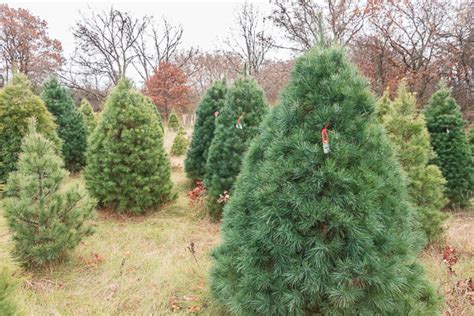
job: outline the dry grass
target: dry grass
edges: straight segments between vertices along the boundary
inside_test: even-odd
[[[191,187],[183,172],[183,157],[172,157],[173,179],[178,196],[177,200],[156,213],[137,217],[129,217],[100,212],[96,221],[96,233],[82,243],[70,257],[67,262],[33,274],[25,272],[14,263],[9,254],[12,246],[3,217],[0,216],[0,263],[10,267],[22,281],[18,290],[17,301],[27,315],[154,315],[185,314],[222,315],[221,311],[212,305],[207,288],[207,275],[211,263],[209,252],[219,241],[219,225],[200,218],[199,207],[190,206],[186,193]],[[456,248],[460,259],[453,268],[457,275],[448,274],[446,265],[442,260],[443,246],[431,247],[421,255],[421,260],[427,268],[429,276],[447,299],[444,310],[446,315],[474,315],[474,311],[467,295],[451,292],[457,281],[474,276],[474,217],[459,213],[453,214],[447,222],[446,242]],[[84,185],[81,176],[70,177],[66,185]],[[165,147],[170,148],[174,133],[166,131]]]

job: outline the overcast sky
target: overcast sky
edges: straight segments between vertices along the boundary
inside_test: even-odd
[[[185,47],[198,47],[204,50],[213,50],[223,47],[222,40],[229,34],[230,28],[234,21],[235,9],[244,1],[229,1],[223,0],[215,1],[174,0],[176,1],[141,1],[137,2],[123,1],[101,1],[89,2],[66,1],[56,2],[34,1],[6,1],[10,7],[27,9],[37,16],[47,21],[51,37],[62,41],[65,57],[69,56],[74,51],[74,40],[71,29],[75,22],[80,19],[80,12],[88,13],[90,8],[98,10],[109,8],[112,3],[115,8],[128,11],[137,16],[149,15],[154,16],[158,21],[163,15],[174,24],[181,24],[184,29],[183,43]],[[268,0],[255,0],[249,1],[255,4],[263,15],[268,15],[271,8]]]

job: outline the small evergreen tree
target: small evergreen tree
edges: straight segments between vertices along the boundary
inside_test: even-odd
[[[186,151],[189,142],[185,131],[183,127],[180,127],[171,147],[171,155],[175,156],[179,156],[183,155]]]
[[[281,97],[281,101],[263,123],[260,136],[256,137],[246,155],[230,201],[223,210],[222,243],[213,253],[215,264],[211,274],[211,288],[214,298],[233,315],[437,315],[438,297],[425,279],[422,268],[416,262],[416,255],[422,244],[399,166],[384,132],[373,114],[374,102],[366,82],[350,63],[341,49],[320,47],[310,51],[297,60],[289,83]]]
[[[83,122],[87,132],[87,135],[90,135],[95,128],[97,124],[97,118],[90,103],[89,103],[87,99],[84,98],[81,102],[79,109],[83,119]]]
[[[147,98],[134,89],[128,80],[121,80],[108,97],[98,125],[91,136],[87,157],[88,164],[85,170],[86,185],[91,194],[99,200],[102,206],[111,207],[119,212],[130,211],[134,213],[141,213],[147,209],[154,208],[170,200],[172,185],[170,178],[170,164],[163,146],[163,134],[157,116],[149,105]]]
[[[227,91],[227,87],[225,81],[216,81],[206,92],[199,105],[196,112],[196,121],[190,146],[188,150],[185,162],[185,170],[189,178],[203,180],[205,173],[205,168],[208,155],[209,147],[214,136],[216,118],[223,107]]]
[[[145,101],[156,115],[159,123],[159,125],[161,129],[163,134],[164,134],[164,128],[163,126],[161,114],[159,112],[157,108],[153,102],[153,101],[150,97],[146,96],[145,97]]]
[[[472,157],[473,155],[473,161],[474,159],[474,124],[472,124],[470,128],[469,137],[471,152]]]
[[[59,82],[56,77],[52,77],[45,82],[41,96],[45,103],[48,109],[56,119],[58,127],[57,131],[58,135],[63,141],[62,151],[66,168],[70,171],[75,172],[79,171],[85,164],[85,152],[87,145],[87,133],[81,113],[77,109],[71,96],[67,90]]]
[[[407,90],[406,82],[402,81],[399,86],[396,99],[392,101],[383,96],[377,104],[376,111],[379,115],[379,120],[384,126],[391,142],[395,148],[395,152],[403,170],[407,176],[408,192],[416,209],[422,228],[429,240],[436,238],[442,231],[442,223],[446,216],[439,211],[447,202],[443,194],[446,181],[438,167],[429,163],[435,156],[431,147],[429,135],[423,115],[417,113],[415,96]]]
[[[10,174],[6,187],[5,213],[15,246],[14,255],[22,265],[29,267],[37,267],[63,258],[69,250],[75,248],[84,237],[92,233],[92,228],[86,221],[94,216],[95,201],[89,198],[85,193],[73,188],[65,192],[60,191],[60,186],[68,174],[63,168],[63,160],[55,153],[53,143],[37,132],[34,121],[30,125],[30,131],[24,139],[22,145],[22,151],[19,157],[17,171]]]
[[[20,150],[22,139],[28,131],[28,119],[34,116],[37,120],[37,130],[54,142],[57,147],[60,148],[60,141],[56,133],[56,127],[53,116],[49,113],[43,101],[37,96],[33,94],[30,83],[25,75],[21,74],[17,74],[13,78],[3,89],[0,89],[0,183],[6,180],[10,172],[14,171]]]
[[[11,316],[18,315],[17,311],[17,307],[14,301],[14,292],[16,288],[16,284],[10,275],[10,274],[5,268],[0,271],[0,315],[5,316]]]
[[[464,121],[461,114],[460,109],[447,87],[441,86],[439,90],[432,96],[425,111],[427,126],[430,133],[432,146],[437,156],[433,161],[434,164],[438,165],[447,181],[447,186],[446,194],[449,199],[452,206],[457,207],[467,206],[472,195],[474,184],[474,172],[471,152],[466,135],[464,131]]]
[[[168,128],[174,130],[175,132],[178,131],[179,127],[180,127],[180,123],[177,115],[175,111],[173,110],[172,110],[168,120]]]
[[[214,136],[209,149],[208,160],[206,164],[206,169],[205,182],[207,189],[207,207],[211,217],[218,219],[221,214],[223,205],[226,200],[226,196],[230,193],[234,182],[240,171],[242,158],[246,151],[251,141],[259,132],[259,125],[267,111],[267,105],[265,100],[264,93],[253,78],[248,77],[244,77],[235,81],[234,85],[229,89],[222,112],[216,119],[216,127]]]

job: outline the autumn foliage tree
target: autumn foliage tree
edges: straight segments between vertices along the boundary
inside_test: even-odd
[[[191,104],[190,100],[191,90],[187,83],[187,79],[183,71],[176,66],[170,63],[162,62],[154,73],[145,83],[145,94],[151,98],[160,112],[164,117],[165,120],[167,120],[172,108],[178,112],[183,113],[188,111]]]
[[[6,4],[0,4],[0,59],[3,60],[1,67],[6,75],[7,79],[12,75],[15,68],[26,75],[35,83],[39,83],[49,74],[58,70],[64,62],[62,55],[62,48],[61,43],[57,40],[50,38],[47,31],[48,27],[45,21],[33,15],[27,10],[21,8],[17,9],[11,8]]]

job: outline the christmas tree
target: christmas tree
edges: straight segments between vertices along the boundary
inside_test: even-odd
[[[173,110],[172,110],[168,120],[168,128],[174,130],[175,132],[179,130],[180,125],[178,117],[175,111]]]
[[[180,127],[171,147],[171,155],[175,156],[179,156],[183,155],[186,151],[189,142],[185,131],[183,127]]]
[[[196,121],[190,146],[188,150],[185,162],[185,170],[188,178],[203,180],[205,173],[205,168],[208,155],[209,147],[214,136],[216,118],[223,107],[227,91],[227,87],[225,81],[216,81],[206,92],[199,105],[196,112]]]
[[[474,124],[472,124],[470,128],[469,137],[471,152],[471,154],[473,157],[474,160]]]
[[[152,110],[155,113],[158,120],[159,125],[164,135],[164,129],[162,121],[161,115],[158,110],[153,101],[150,97],[144,96],[145,101]]]
[[[423,270],[416,262],[416,255],[422,243],[400,169],[382,127],[377,123],[374,114],[374,102],[366,82],[350,63],[341,49],[317,47],[297,60],[290,82],[284,92],[280,103],[262,125],[262,133],[252,143],[244,159],[242,170],[236,182],[234,192],[223,212],[222,243],[213,253],[215,264],[211,274],[211,287],[214,298],[234,315],[436,315],[438,299],[424,277]]]
[[[92,233],[92,228],[86,221],[94,216],[95,201],[91,199],[83,192],[74,187],[65,192],[60,190],[60,186],[68,174],[63,168],[63,161],[55,152],[53,143],[36,131],[35,123],[33,119],[28,133],[24,139],[16,171],[10,174],[6,186],[5,214],[15,247],[14,255],[23,266],[30,267],[37,267],[63,258],[68,251],[76,247],[84,237]]]
[[[433,161],[441,170],[447,182],[446,189],[446,194],[450,201],[451,206],[458,207],[468,206],[474,187],[474,174],[472,157],[467,137],[464,131],[464,122],[458,105],[447,87],[441,86],[439,90],[432,96],[425,111],[427,125],[431,138],[431,144],[437,156]]]
[[[19,155],[22,139],[28,131],[28,119],[34,116],[37,120],[37,129],[49,139],[53,141],[58,148],[60,147],[60,140],[56,133],[56,127],[53,116],[49,113],[43,101],[37,96],[33,94],[30,83],[25,75],[21,74],[17,74],[13,78],[3,89],[0,89],[0,182],[5,181],[9,173],[15,170],[15,166]]]
[[[446,181],[438,167],[429,163],[435,156],[431,147],[429,135],[423,114],[417,114],[416,97],[407,90],[406,81],[403,80],[400,84],[394,101],[387,100],[386,96],[382,97],[377,104],[376,111],[379,115],[379,120],[384,126],[403,170],[407,175],[408,192],[415,207],[422,228],[429,240],[433,240],[443,231],[441,225],[446,216],[439,211],[447,202],[443,194]]]
[[[5,316],[11,316],[18,315],[17,307],[14,301],[14,293],[16,286],[16,284],[10,275],[10,274],[5,268],[0,271],[0,315]]]
[[[249,77],[244,77],[237,80],[232,87],[228,91],[224,107],[216,120],[216,127],[213,139],[209,148],[208,159],[206,165],[205,183],[207,188],[207,207],[211,217],[218,219],[221,214],[223,205],[227,200],[226,196],[230,193],[234,182],[240,171],[242,158],[246,151],[251,141],[259,132],[259,125],[267,111],[267,106],[263,91],[258,85],[254,79]]]
[[[90,135],[95,128],[97,124],[97,119],[94,112],[92,107],[88,100],[84,98],[81,102],[79,109],[83,119],[83,122],[87,132],[87,135]]]
[[[55,118],[58,126],[57,132],[59,137],[63,140],[62,151],[66,168],[70,171],[75,172],[80,170],[85,164],[85,152],[87,145],[87,133],[81,113],[77,109],[71,96],[67,90],[63,87],[55,77],[51,77],[48,81],[45,82],[41,96],[49,110]]]
[[[85,170],[86,185],[91,194],[99,200],[101,206],[110,207],[119,212],[141,213],[149,209],[153,209],[170,200],[172,185],[170,178],[170,163],[163,147],[163,135],[158,118],[150,106],[147,98],[134,89],[129,81],[124,79],[113,90],[107,100],[98,125],[91,136],[87,158],[88,164]]]

